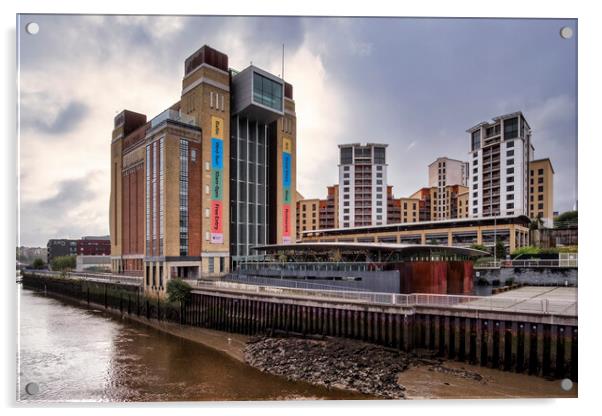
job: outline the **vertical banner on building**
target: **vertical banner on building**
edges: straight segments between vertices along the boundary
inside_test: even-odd
[[[223,222],[222,220],[223,210],[223,132],[224,126],[223,119],[212,115],[211,120],[211,183],[210,188],[211,196],[210,219],[210,231],[211,243],[218,244],[222,244],[224,240],[223,235]]]
[[[291,223],[290,219],[291,211],[291,198],[292,200],[291,189],[292,163],[292,144],[291,140],[287,138],[283,138],[282,168],[283,194],[282,223],[282,241],[285,245],[291,243]]]

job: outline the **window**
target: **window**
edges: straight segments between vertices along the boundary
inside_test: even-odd
[[[473,174],[479,173],[478,172],[478,166],[477,168],[473,168]]]
[[[504,138],[505,140],[515,138],[518,136],[518,119],[519,118],[515,117],[513,118],[504,120]]]
[[[513,174],[514,172],[514,168],[507,168],[506,173],[509,174]]]
[[[377,178],[382,178],[382,173],[378,172],[376,175]]]
[[[542,209],[544,208],[544,204],[542,203],[538,203],[538,209]]]
[[[477,189],[478,188],[478,184],[476,183],[473,184],[473,189]]]
[[[543,194],[539,194],[538,197],[538,201],[543,201],[544,197],[543,199],[544,195]]]
[[[377,187],[376,190],[378,192],[382,192],[382,187]]]
[[[514,147],[514,141],[510,141],[506,143],[506,147],[509,148]]]
[[[344,166],[344,171],[349,171],[349,166]]]
[[[478,196],[478,192],[473,192],[473,198],[477,198]]]
[[[514,195],[512,194],[508,194],[506,198],[508,199],[506,200],[512,200],[514,199]]]
[[[352,155],[353,149],[350,147],[345,147],[340,149],[340,156],[341,164],[351,164],[352,162]],[[349,168],[347,165],[344,170],[348,170]]]
[[[179,192],[180,202],[179,207],[180,221],[180,256],[188,256],[188,160],[189,144],[187,140],[181,139],[180,142],[180,165]]]
[[[530,176],[534,176],[534,170],[530,170]]]
[[[381,171],[382,170],[382,166],[376,166],[376,170]]]
[[[377,199],[382,199],[382,194],[378,194],[376,195]]]
[[[344,173],[343,177],[345,178],[349,178],[350,177],[349,173]]]
[[[506,154],[507,157],[513,157],[514,155],[514,150],[508,150]]]
[[[508,185],[506,190],[508,191],[506,192],[510,192],[514,191],[514,186],[512,185]]]
[[[544,187],[542,186],[538,186],[538,192],[544,192]]]
[[[509,209],[513,209],[514,207],[514,203],[507,203],[506,208]]]
[[[344,180],[343,184],[345,185],[349,185],[350,180],[349,182],[349,180]]]
[[[471,133],[471,140],[472,148],[471,146],[472,151],[476,150],[480,148],[480,144],[481,134],[480,130],[478,130]]]
[[[513,183],[514,182],[514,178],[515,177],[511,176],[507,178],[507,182],[509,183]]]
[[[212,257],[208,257],[208,272],[210,273],[214,273],[215,271],[214,258]]]
[[[280,83],[254,72],[253,75],[253,100],[254,102],[268,107],[278,111],[282,111],[283,99],[283,87]]]
[[[349,206],[349,201],[344,201],[344,206]]]
[[[478,176],[474,176],[473,178],[473,182],[477,182],[478,180]]]
[[[472,164],[474,165],[472,166],[476,166],[478,163],[478,159],[474,159]]]
[[[514,163],[514,159],[508,159],[506,163],[508,165],[513,165]]]
[[[374,147],[374,163],[377,164],[385,164],[385,148],[383,147]],[[381,169],[378,169],[381,166],[376,166],[379,171]]]
[[[542,184],[544,182],[544,178],[543,177],[539,177],[538,180],[538,184]]]
[[[382,213],[382,208],[377,208],[376,211],[378,213]]]
[[[344,211],[345,214],[348,214],[349,212],[349,208],[345,208]]]
[[[544,169],[538,169],[538,173],[539,175],[543,175],[544,173]]]
[[[478,200],[476,199],[473,200],[473,205],[476,206],[478,205]]]

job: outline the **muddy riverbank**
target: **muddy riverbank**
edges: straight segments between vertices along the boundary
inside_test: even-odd
[[[441,359],[427,351],[408,354],[397,350],[357,341],[336,338],[314,339],[257,337],[249,339],[244,352],[245,361],[261,371],[285,377],[289,380],[302,381],[330,388],[336,388],[361,393],[381,399],[496,398],[532,398],[577,397],[577,384],[568,392],[561,389],[559,380],[548,380],[538,377],[500,371]]]

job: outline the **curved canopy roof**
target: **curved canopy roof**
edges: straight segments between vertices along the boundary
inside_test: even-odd
[[[397,252],[402,254],[414,252],[429,253],[439,253],[454,254],[475,257],[480,257],[490,254],[484,251],[469,248],[441,245],[428,245],[410,244],[388,243],[366,243],[344,242],[305,242],[301,243],[260,245],[253,247],[252,250],[269,252],[290,251],[327,251],[332,250],[378,252]]]

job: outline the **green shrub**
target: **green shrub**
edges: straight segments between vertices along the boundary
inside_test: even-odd
[[[59,256],[52,259],[51,264],[52,270],[57,271],[64,271],[62,272],[69,271],[75,269],[76,265],[76,256]]]
[[[506,279],[505,281],[505,285],[508,286],[512,286],[514,284],[515,280],[512,276],[511,278]]]
[[[176,302],[181,304],[184,303],[190,294],[191,286],[180,278],[177,278],[168,280],[166,289],[167,297],[168,302]]]
[[[33,261],[32,266],[32,268],[37,269],[42,269],[45,267],[45,263],[41,258],[37,258]]]

